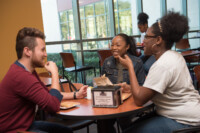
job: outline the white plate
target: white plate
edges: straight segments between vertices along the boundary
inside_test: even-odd
[[[76,107],[81,104],[77,102],[71,102],[65,101],[67,102],[62,102],[61,105],[63,106],[60,106],[60,109],[69,109],[75,107]]]

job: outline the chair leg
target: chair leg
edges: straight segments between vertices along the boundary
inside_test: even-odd
[[[81,70],[81,82],[84,83],[83,80],[83,72]]]
[[[77,84],[77,71],[75,71],[75,81]]]
[[[99,66],[99,74],[101,77],[101,66]]]
[[[86,78],[85,71],[81,71],[81,75],[82,83],[84,83],[86,86],[86,79],[85,76]]]
[[[116,124],[117,122],[117,127],[118,133],[120,133],[119,123],[117,121]]]
[[[64,92],[64,88],[60,79],[59,77],[59,82],[61,89],[62,92]],[[63,77],[64,79],[64,76]]]
[[[99,74],[101,77],[101,69],[100,60],[99,63]]]
[[[64,71],[63,62],[62,65],[62,73],[63,79],[65,75],[64,76],[65,69]]]
[[[94,74],[96,78],[96,70],[94,66]]]
[[[89,126],[87,126],[87,133],[89,133]]]

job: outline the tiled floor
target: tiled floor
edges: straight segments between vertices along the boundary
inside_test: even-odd
[[[89,127],[89,133],[97,133],[97,124],[93,123],[95,124],[91,124]],[[74,133],[87,133],[87,129],[85,126],[85,128],[78,130],[74,131]],[[115,128],[117,129],[117,125],[115,122]],[[118,130],[116,130],[116,131],[117,131]]]
[[[89,127],[89,133],[97,133],[97,125],[95,124],[91,124]],[[87,133],[87,128],[85,128],[87,127],[83,128],[79,130],[74,131],[74,133]]]

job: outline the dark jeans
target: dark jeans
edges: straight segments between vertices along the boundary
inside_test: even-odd
[[[137,119],[139,118],[135,116],[137,115],[131,115],[133,116],[129,115],[131,116],[116,118],[118,119],[110,119],[104,120],[104,124],[107,132],[105,133],[117,133],[116,128],[115,129],[114,125],[116,121],[122,130],[126,129],[131,126],[131,125],[135,119]]]
[[[73,133],[73,131],[69,128],[66,126],[59,124],[50,122],[42,121],[34,121],[28,130],[29,131],[41,133]]]
[[[155,113],[143,117],[134,122],[131,127],[124,131],[123,133],[171,133],[172,131],[184,128],[191,127],[190,125],[187,125],[179,123],[172,119],[158,115]]]

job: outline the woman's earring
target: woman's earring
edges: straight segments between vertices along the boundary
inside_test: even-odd
[[[153,44],[152,47],[155,45],[156,45],[158,44]]]
[[[160,52],[154,53],[156,55],[160,53],[162,51],[158,51]],[[159,44],[153,44],[152,47],[156,45],[157,46]]]

